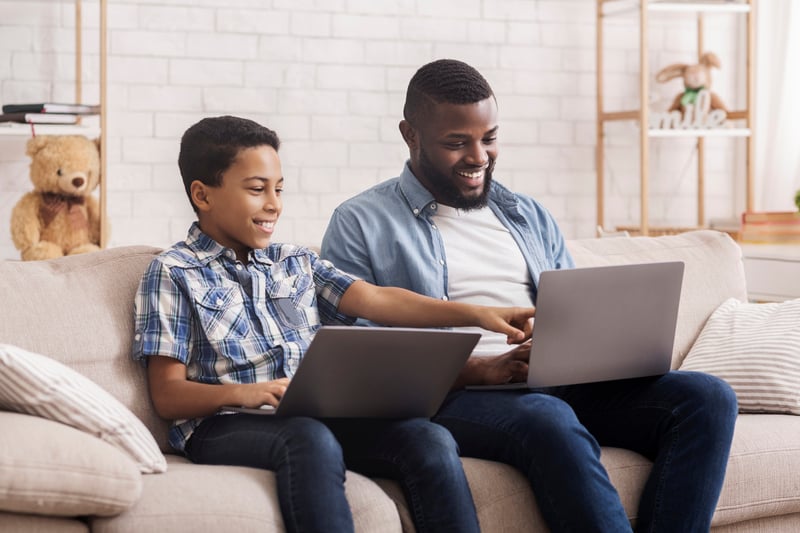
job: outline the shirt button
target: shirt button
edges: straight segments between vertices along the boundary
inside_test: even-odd
[[[243,265],[239,263],[237,263],[235,267],[237,270],[241,271],[243,269]]]
[[[294,294],[295,293],[297,292],[297,288],[296,287],[292,287],[290,291],[290,292]]]
[[[215,303],[216,303],[216,305],[220,306],[224,303],[222,299],[220,298],[218,298]]]
[[[434,224],[432,224],[431,227],[434,231],[435,230],[437,229],[437,226]]]
[[[439,264],[443,266],[445,265],[445,261],[440,259],[439,262]]]
[[[431,211],[432,210],[436,210],[437,208],[437,207],[436,203],[432,203],[430,206]]]
[[[419,209],[415,209],[417,208],[413,209],[413,213],[414,215],[418,215],[419,213]]]
[[[445,294],[441,299],[445,301],[449,300],[448,299],[448,298]]]
[[[137,342],[138,341],[141,339],[141,334],[137,333],[138,334],[135,334],[134,338]]]

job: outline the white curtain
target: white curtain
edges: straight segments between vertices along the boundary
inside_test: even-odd
[[[755,105],[755,189],[754,206],[756,210],[780,211],[797,209],[794,203],[795,192],[800,188],[800,0],[761,0],[757,2]]]

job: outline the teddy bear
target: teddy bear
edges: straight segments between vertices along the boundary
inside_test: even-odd
[[[703,90],[707,91],[710,97],[710,111],[720,109],[727,115],[728,110],[720,97],[710,90],[711,82],[711,67],[722,68],[719,58],[712,52],[705,52],[701,57],[698,64],[672,64],[660,70],[656,75],[656,81],[662,83],[682,76],[685,90],[676,96],[668,112],[676,110],[683,114],[687,105],[691,104],[697,109],[699,93]]]
[[[22,196],[12,209],[11,220],[11,234],[14,245],[21,253],[22,260],[41,260],[100,250],[100,213],[98,200],[92,194],[99,184],[100,176],[100,152],[99,139],[93,141],[81,135],[65,135],[61,136],[37,136],[30,139],[26,146],[26,154],[31,157],[29,176],[34,189]]]

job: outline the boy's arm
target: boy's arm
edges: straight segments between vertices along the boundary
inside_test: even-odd
[[[394,326],[425,327],[466,326],[478,326],[488,330],[499,332],[508,335],[508,343],[519,343],[530,337],[532,329],[530,318],[534,316],[535,308],[505,308],[473,305],[439,300],[417,294],[401,288],[376,286],[359,279],[346,290],[339,303],[338,310],[347,315],[365,318],[377,323]]]
[[[186,376],[186,366],[180,361],[170,357],[160,356],[149,356],[148,361],[148,378],[151,396],[157,413],[163,418],[173,420],[208,416],[217,412],[222,406],[231,405],[256,408],[266,404],[276,406],[283,395],[289,382],[287,377],[263,383],[249,384],[206,384],[189,381]]]

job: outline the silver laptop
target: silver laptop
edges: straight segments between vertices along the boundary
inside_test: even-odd
[[[285,416],[298,416],[350,418],[396,418],[431,417],[437,411],[478,341],[481,334],[434,329],[341,326],[323,326],[316,334],[277,408],[252,409],[236,407],[225,407],[221,410]]]
[[[528,387],[532,388],[606,381],[666,374],[670,369],[684,269],[684,262],[660,262],[547,271],[540,275],[527,383],[490,387],[470,387],[475,389]]]

